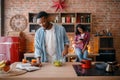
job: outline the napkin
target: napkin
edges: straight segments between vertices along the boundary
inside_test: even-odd
[[[18,63],[16,66],[17,69],[20,69],[28,71],[33,71],[41,69],[40,68],[35,66],[31,66],[31,64],[29,63]]]

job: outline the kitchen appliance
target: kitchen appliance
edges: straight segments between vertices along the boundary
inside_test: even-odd
[[[96,57],[96,61],[100,61],[109,62],[107,61],[111,62],[116,61],[116,56],[115,52],[116,54],[115,49],[107,50],[100,49],[99,51],[99,55],[97,56]]]
[[[19,37],[0,37],[0,60],[5,60],[10,61],[10,63],[16,62],[20,61],[20,57],[19,48]]]
[[[117,64],[117,62],[109,62],[107,63],[106,72],[113,72],[117,70],[118,70],[119,67],[115,64]]]
[[[100,40],[99,45],[99,47],[100,49],[105,48],[114,48],[113,41],[113,37],[100,37],[99,42]]]
[[[119,69],[115,71],[113,72],[115,73],[109,73],[107,72],[103,69],[99,69],[95,67],[94,66],[89,69],[85,69],[83,68],[78,64],[74,64],[73,66],[74,70],[76,73],[76,75],[81,77],[82,76],[94,76],[92,77],[98,76],[102,76],[100,77],[105,76],[110,76],[110,77],[114,76],[112,77],[116,76],[120,76],[120,69]],[[90,78],[90,80],[91,80],[91,79]]]
[[[91,68],[91,60],[83,59],[81,62],[81,67],[87,69]]]

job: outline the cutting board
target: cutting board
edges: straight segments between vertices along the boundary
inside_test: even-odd
[[[14,64],[11,64],[10,68],[11,66],[11,68],[9,72],[4,72],[0,73],[0,77],[4,77],[13,76],[21,75],[27,72],[27,71],[19,69],[17,69],[15,68],[16,64],[17,63],[12,63]]]

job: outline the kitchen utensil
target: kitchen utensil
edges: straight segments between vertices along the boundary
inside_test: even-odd
[[[96,69],[103,70],[105,70],[107,66],[107,63],[103,62],[98,62],[100,63],[95,63],[95,65]]]
[[[81,67],[84,68],[88,69],[91,68],[91,60],[83,59],[81,62]]]
[[[109,62],[107,63],[106,72],[113,72],[117,70],[118,68],[117,64],[116,66],[117,62]]]

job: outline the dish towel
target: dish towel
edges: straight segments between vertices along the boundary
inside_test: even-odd
[[[25,70],[30,72],[31,71],[39,70],[41,68],[39,67],[33,66],[32,67],[30,63],[18,63],[16,66],[17,69],[20,69]]]

